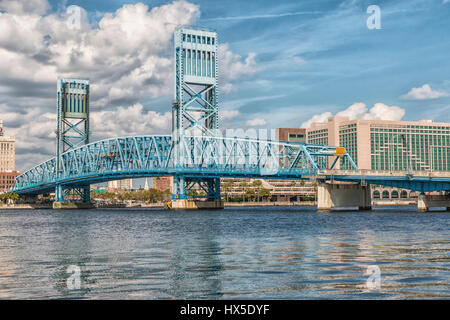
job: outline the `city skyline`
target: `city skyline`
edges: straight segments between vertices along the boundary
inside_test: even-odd
[[[83,11],[81,28],[66,39],[57,30],[67,28],[67,2],[35,0],[33,6],[12,6],[10,1],[1,1],[0,23],[7,26],[1,30],[0,56],[12,63],[4,64],[0,81],[2,116],[7,134],[17,136],[17,168],[22,171],[54,155],[55,99],[56,76],[81,76],[90,78],[92,83],[92,141],[107,137],[137,134],[170,133],[173,72],[171,48],[174,18],[179,24],[211,27],[219,33],[219,66],[221,127],[264,127],[272,128],[309,126],[310,120],[323,121],[330,115],[342,115],[357,119],[419,120],[423,118],[448,122],[450,82],[448,78],[449,65],[443,63],[450,45],[445,36],[448,19],[442,19],[450,10],[450,4],[442,1],[403,1],[392,4],[384,0],[378,3],[381,9],[381,30],[368,30],[366,21],[370,15],[365,11],[370,4],[366,1],[310,1],[257,4],[253,2],[232,6],[202,1],[182,1],[168,2],[154,1],[125,5],[120,1],[96,2],[95,6],[86,1],[76,1]],[[117,39],[117,31],[126,32],[134,31],[133,36]],[[107,50],[109,57],[101,61],[100,50]],[[144,25],[159,34],[142,33]],[[12,31],[21,41],[10,42]],[[74,67],[82,74],[74,74]],[[125,121],[116,122],[119,117]]]
[[[122,0],[0,0],[0,251],[0,299],[170,300],[173,307],[162,310],[166,317],[203,316],[222,318],[230,315],[279,317],[278,300],[305,300],[371,300],[444,299],[450,296],[450,219],[450,87],[448,55],[450,51],[450,0],[298,0],[270,1],[144,0],[132,3]],[[203,306],[207,298],[221,306]]]

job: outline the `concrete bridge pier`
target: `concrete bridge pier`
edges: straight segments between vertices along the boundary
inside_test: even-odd
[[[185,210],[196,209],[224,209],[224,203],[221,198],[220,191],[220,179],[218,178],[201,179],[197,178],[186,178],[182,176],[175,176],[174,179],[173,193],[175,197],[166,207],[168,209],[181,209]],[[206,199],[200,199],[188,197],[186,194],[186,184],[191,186],[195,183],[203,187],[203,190],[207,190],[208,192]]]
[[[425,212],[429,211],[430,208],[442,207],[446,208],[447,211],[450,211],[450,195],[426,195],[422,193],[422,194],[419,195],[418,199],[417,208],[419,212]]]
[[[195,209],[193,210],[204,209],[224,209],[224,204],[222,200],[215,199],[209,200],[203,200],[183,199],[177,199],[179,200],[172,201],[170,208],[171,209],[177,209],[188,210]]]
[[[371,196],[370,185],[363,185],[355,183],[341,183],[337,182],[329,183],[325,182],[318,185],[318,192],[317,211],[331,211],[331,209],[341,207],[358,207],[358,210],[371,210]]]
[[[61,185],[56,186],[55,194],[56,198],[53,204],[53,209],[89,209],[94,208],[93,204],[90,197],[90,186],[88,185],[79,186],[74,188],[66,188]]]

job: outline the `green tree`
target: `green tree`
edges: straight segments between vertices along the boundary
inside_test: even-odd
[[[1,201],[5,203],[14,203],[22,199],[20,197],[17,193],[9,192],[8,192],[6,193],[0,194],[0,201]]]
[[[229,199],[229,198],[228,194],[231,190],[234,184],[234,182],[235,181],[232,180],[228,181],[222,185],[222,187],[225,192],[225,196],[227,203]]]
[[[246,196],[248,201],[254,201],[256,196],[255,190],[251,189],[247,189],[245,192],[245,196]]]
[[[262,198],[266,198],[268,202],[269,201],[271,200],[271,193],[269,189],[265,188],[261,188],[258,193],[258,197],[259,195]]]
[[[252,185],[256,188],[258,188],[262,186],[262,181],[260,180],[254,180],[252,183]]]
[[[252,185],[254,188],[257,199],[259,202],[259,192],[261,188],[262,184],[262,181],[260,180],[254,180],[252,183]]]

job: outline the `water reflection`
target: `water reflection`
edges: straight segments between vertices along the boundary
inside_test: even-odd
[[[448,214],[421,214],[398,207],[399,215],[389,211],[318,214],[312,210],[300,210],[293,208],[248,208],[235,210],[188,212],[168,212],[156,210],[103,210],[66,212],[48,211],[0,212],[0,298],[155,299],[224,299],[230,298],[297,299],[326,298],[340,299],[357,298],[387,298],[392,299],[450,297],[450,239]],[[70,264],[81,267],[81,289],[72,291],[67,288],[67,268]],[[371,265],[379,266],[381,273],[381,289],[368,290],[366,270]]]

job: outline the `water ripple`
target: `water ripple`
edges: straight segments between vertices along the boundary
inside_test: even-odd
[[[67,299],[419,299],[450,297],[450,214],[420,214],[409,208],[401,208],[363,212],[315,213],[312,209],[291,208],[253,208],[227,209],[222,211],[170,212],[159,210],[102,210],[59,212],[48,210],[22,211],[0,211],[0,298],[40,299],[44,298]],[[71,264],[80,267],[80,289],[69,289],[67,269]],[[380,288],[370,289],[367,285],[369,267],[376,265],[380,271]]]

